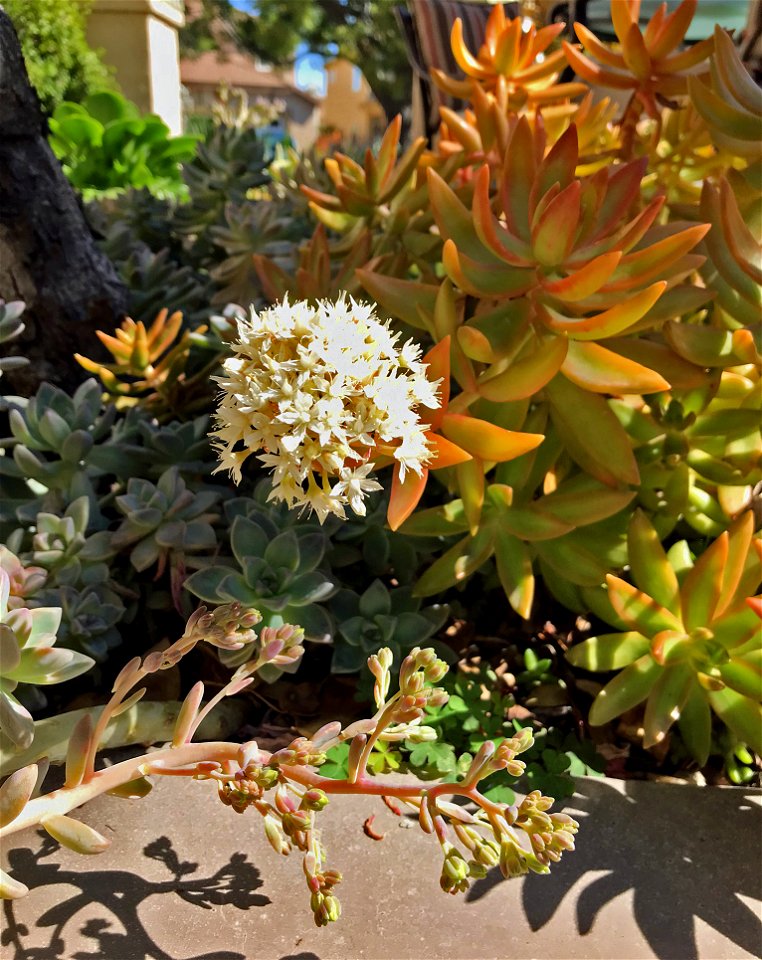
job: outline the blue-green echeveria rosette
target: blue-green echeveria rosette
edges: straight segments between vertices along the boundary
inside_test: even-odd
[[[91,658],[75,651],[54,647],[62,611],[57,607],[41,607],[34,609],[23,607],[9,608],[10,578],[5,570],[0,567],[0,729],[18,749],[26,749],[32,742],[34,735],[34,722],[28,711],[13,694],[19,683],[41,685],[59,683],[77,676],[89,669],[95,663]]]

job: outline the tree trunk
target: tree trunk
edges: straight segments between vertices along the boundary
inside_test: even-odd
[[[23,319],[27,329],[3,350],[28,357],[31,365],[5,374],[2,386],[22,395],[32,392],[45,379],[70,390],[87,376],[72,357],[77,347],[89,354],[98,346],[95,329],[112,330],[124,314],[128,295],[109,260],[97,249],[76,196],[46,140],[46,123],[26,72],[19,42],[10,19],[0,6],[0,297],[7,301],[23,300],[27,306]]]

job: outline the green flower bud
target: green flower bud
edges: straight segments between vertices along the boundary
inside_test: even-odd
[[[500,860],[500,847],[496,841],[490,839],[486,839],[480,841],[474,850],[474,858],[481,864],[487,867],[492,867],[497,866]]]
[[[500,847],[499,867],[504,878],[511,878],[521,876],[527,872],[526,859],[519,851],[513,841],[504,838]]]
[[[320,811],[328,804],[329,799],[325,792],[318,788],[313,788],[305,792],[300,805],[304,810],[313,811]]]
[[[442,680],[449,670],[448,666],[444,661],[436,660],[433,664],[425,669],[425,678],[431,683],[436,683]]]
[[[324,899],[323,907],[330,922],[334,922],[339,919],[341,912],[341,908],[339,900],[333,894],[327,894]]]

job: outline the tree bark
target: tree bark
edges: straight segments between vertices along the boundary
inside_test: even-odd
[[[30,366],[7,372],[2,381],[6,391],[28,396],[44,379],[70,390],[87,376],[72,357],[78,347],[89,355],[98,347],[95,329],[112,330],[126,312],[127,292],[109,260],[97,248],[77,198],[46,140],[46,125],[36,95],[29,82],[20,47],[12,22],[0,5],[0,297],[7,301],[22,300],[27,304],[23,319],[27,329],[3,350],[30,358]]]

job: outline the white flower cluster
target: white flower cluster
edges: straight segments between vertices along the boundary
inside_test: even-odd
[[[217,378],[222,390],[213,437],[221,463],[217,470],[228,469],[236,483],[240,482],[242,464],[251,454],[261,450],[260,461],[272,469],[273,487],[270,498],[315,511],[321,523],[331,513],[343,518],[347,504],[359,515],[365,515],[364,496],[381,485],[368,477],[379,455],[391,455],[398,463],[402,480],[408,469],[420,474],[431,456],[426,436],[427,426],[419,421],[418,407],[438,408],[437,383],[427,379],[419,345],[409,341],[398,348],[399,336],[376,317],[373,306],[344,296],[335,303],[283,302],[239,322],[235,354],[224,362],[224,375]]]

